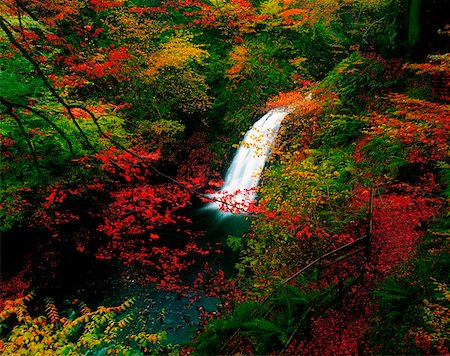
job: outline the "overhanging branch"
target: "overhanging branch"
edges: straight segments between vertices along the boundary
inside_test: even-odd
[[[30,111],[41,118],[57,131],[66,143],[72,156],[76,157],[74,152],[72,144],[63,131],[45,115],[41,112],[35,109],[30,106],[24,104],[14,103],[9,101],[4,98],[0,97],[0,103],[8,107],[13,107],[22,108]]]
[[[39,64],[21,44],[15,39],[13,34],[7,25],[7,21],[0,15],[0,28],[4,31],[12,45],[17,48],[22,55],[31,63],[37,74],[42,80],[45,86],[55,98],[59,104],[67,110],[70,118],[90,148],[96,153],[99,153],[90,142],[88,137],[78,123],[72,111],[75,108],[80,109],[88,113],[93,120],[99,132],[112,143],[121,149],[144,162],[157,174],[175,184],[193,193],[198,196],[210,201],[216,201],[231,208],[237,208],[234,204],[222,201],[218,199],[209,197],[195,189],[191,188],[175,179],[165,174],[155,167],[147,162],[143,157],[128,149],[112,138],[104,132],[98,123],[98,118],[87,108],[81,105],[75,105],[69,104],[61,97],[50,83],[40,67]],[[110,161],[115,165],[116,165],[116,162]]]
[[[16,122],[20,130],[26,141],[31,154],[33,158],[33,162],[36,169],[40,178],[40,179],[44,180],[44,177],[40,169],[36,152],[35,148],[33,144],[29,138],[24,126],[19,116],[15,114],[12,108],[13,107],[8,107],[6,113],[8,115],[13,118]]]
[[[6,24],[6,20],[0,15],[0,27],[5,33],[10,41],[22,54],[32,65],[38,75],[42,80],[44,84],[51,93],[55,98],[63,107],[67,109],[69,115],[74,124],[88,145],[93,151],[97,153],[97,151],[94,146],[90,143],[89,139],[86,134],[83,130],[78,123],[69,106],[50,83],[37,62],[19,42],[15,39],[13,34],[10,30]]]

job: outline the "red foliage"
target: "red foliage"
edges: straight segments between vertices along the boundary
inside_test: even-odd
[[[209,254],[209,251],[200,248],[192,241],[186,243],[182,248],[178,248],[165,246],[159,247],[155,246],[147,251],[147,255],[152,258],[145,261],[143,265],[152,267],[152,269],[145,279],[148,282],[154,283],[161,288],[178,292],[185,296],[187,290],[191,290],[192,286],[186,284],[183,280],[183,273],[188,268],[196,263],[196,257]]]
[[[40,253],[46,253],[52,250],[56,251],[55,244],[73,242],[78,253],[92,254],[99,259],[114,261],[138,267],[146,277],[146,281],[155,283],[161,287],[178,291],[186,288],[182,281],[184,271],[195,263],[197,257],[209,254],[208,248],[199,248],[194,241],[198,234],[189,230],[190,219],[186,214],[186,209],[191,203],[193,193],[192,188],[201,189],[210,182],[217,185],[218,175],[213,174],[209,167],[212,156],[207,148],[205,135],[195,135],[187,142],[189,155],[185,163],[178,168],[178,182],[159,173],[160,151],[150,152],[140,149],[124,151],[111,147],[107,150],[97,154],[95,158],[82,157],[71,161],[92,172],[91,182],[73,183],[69,185],[62,182],[55,183],[40,193],[42,200],[36,203],[30,226],[50,233],[52,237],[43,244],[47,247]],[[3,147],[13,146],[13,141],[5,137],[1,137]],[[45,259],[55,264],[59,254]],[[74,109],[74,116],[81,116],[84,112]],[[83,227],[78,231],[77,222],[83,221]],[[88,226],[91,233],[85,233],[84,226]]]
[[[15,142],[11,139],[1,134],[0,135],[0,153],[3,157],[8,159],[13,157],[12,152],[7,149],[13,146]]]
[[[42,207],[37,209],[34,214],[33,225],[46,228],[54,233],[53,237],[58,235],[57,231],[60,226],[79,220],[79,216],[72,213],[67,209],[62,206],[67,197],[66,191],[55,187],[49,187],[49,195],[45,198],[46,202],[42,204]]]
[[[102,164],[102,170],[114,176],[122,178],[127,182],[146,182],[152,174],[151,165],[158,160],[160,153],[158,149],[156,152],[147,152],[143,150],[132,150],[125,152],[118,151],[113,145],[108,150],[97,154],[97,158]]]
[[[205,143],[206,135],[195,135],[188,140],[189,155],[185,163],[179,166],[177,178],[184,186],[160,176],[154,168],[160,156],[159,150],[155,152],[138,151],[120,152],[113,147],[97,156],[102,165],[102,170],[107,173],[112,181],[109,203],[105,206],[101,214],[102,220],[98,227],[99,231],[107,236],[106,242],[98,249],[96,256],[100,259],[117,259],[126,264],[133,264],[143,267],[147,273],[145,280],[166,289],[181,291],[187,288],[182,281],[182,273],[195,262],[196,256],[209,255],[209,251],[198,247],[193,239],[197,236],[188,229],[190,221],[183,210],[191,204],[193,189],[201,189],[214,176],[210,170],[209,163],[212,158]]]
[[[363,158],[360,151],[366,144],[370,142],[372,137],[386,137],[394,142],[399,142],[402,144],[405,157],[410,163],[417,163],[423,165],[438,161],[446,157],[449,147],[450,117],[448,105],[444,105],[416,99],[412,99],[400,94],[391,94],[388,98],[390,104],[395,106],[390,114],[385,114],[373,113],[370,118],[371,128],[368,135],[359,143],[355,150],[355,159],[360,162]]]
[[[372,242],[372,258],[366,266],[367,271],[364,277],[364,283],[353,287],[340,310],[333,310],[322,316],[316,317],[312,322],[310,335],[292,345],[288,352],[315,355],[358,354],[362,346],[362,338],[364,331],[368,328],[374,306],[370,292],[376,283],[390,274],[412,254],[423,232],[422,225],[425,221],[437,213],[441,202],[437,199],[428,198],[421,193],[421,187],[403,186],[393,188],[398,189],[402,188],[403,193],[390,193],[381,195],[375,199],[374,220],[374,232]],[[359,205],[363,200],[367,201],[368,190],[358,189],[360,193],[355,195],[354,205]],[[412,190],[415,194],[410,194]]]
[[[1,292],[0,299],[0,310],[2,309],[6,300],[12,300],[18,298],[24,297],[29,290],[31,280],[26,276],[29,272],[30,266],[29,264],[25,264],[21,271],[12,277],[10,278],[1,278],[0,283],[0,288]]]
[[[86,22],[85,12],[91,8],[99,11],[114,7],[123,6],[124,1],[111,1],[93,0],[88,3],[82,3],[77,0],[59,1],[44,0],[40,1],[33,0],[18,3],[10,0],[6,2],[11,14],[24,16],[29,14],[42,25],[39,32],[34,32],[22,26],[15,26],[12,32],[16,35],[16,39],[38,63],[52,64],[61,71],[56,71],[48,76],[56,87],[80,88],[91,82],[104,83],[113,79],[119,81],[127,81],[128,79],[125,63],[130,57],[124,47],[115,48],[113,44],[97,39],[105,29]]]
[[[145,233],[153,237],[155,228],[171,224],[177,224],[187,220],[184,216],[176,214],[176,211],[185,207],[189,204],[191,194],[184,189],[172,184],[161,184],[159,185],[144,185],[134,188],[125,188],[111,193],[112,201],[104,213],[104,223],[99,226],[99,230],[107,234],[116,244],[120,238],[126,238],[133,235],[141,235]]]
[[[96,0],[91,0],[89,1],[92,8],[99,10],[101,10],[114,7],[119,7],[123,5],[123,0],[121,1],[114,1]]]
[[[93,212],[85,209],[80,209],[80,204],[88,196],[92,197],[97,196],[104,191],[105,184],[99,183],[96,178],[92,183],[78,186],[66,186],[58,182],[52,185],[47,187],[45,192],[41,192],[44,201],[36,208],[30,225],[33,227],[45,228],[52,232],[54,237],[58,235],[60,231],[65,225],[79,221],[81,217],[92,216]],[[89,167],[86,156],[75,161],[82,166]]]
[[[98,48],[94,48],[88,43],[81,42],[81,46],[85,51],[67,46],[71,54],[67,55],[57,55],[55,58],[55,64],[65,67],[65,73],[71,73],[59,77],[53,74],[49,76],[53,81],[56,86],[67,86],[73,88],[84,86],[91,80],[109,79],[114,78],[119,81],[125,81],[129,79],[125,69],[124,64],[130,56],[124,47],[120,47],[116,48],[112,45],[108,47]],[[96,29],[93,34],[98,35],[102,29]]]
[[[211,162],[213,161],[214,157],[213,153],[209,150],[207,135],[204,133],[196,133],[190,137],[186,144],[189,150],[188,156],[185,162],[179,166],[177,178],[188,186],[196,189],[207,186],[210,179],[214,179],[216,181],[220,181],[221,179],[219,174],[211,169]],[[217,182],[216,182],[214,183],[217,187]]]

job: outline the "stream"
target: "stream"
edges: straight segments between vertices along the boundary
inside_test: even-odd
[[[222,188],[210,196],[215,201],[202,206],[192,214],[192,222],[194,229],[197,227],[206,232],[198,243],[200,247],[213,246],[219,246],[224,253],[212,253],[204,257],[203,263],[207,262],[213,271],[223,270],[228,277],[235,275],[236,271],[235,265],[238,261],[239,253],[228,247],[226,241],[229,236],[240,237],[246,232],[250,224],[250,219],[247,208],[256,198],[256,189],[260,181],[260,177],[270,153],[283,118],[289,113],[283,109],[274,109],[265,114],[249,129],[239,147],[226,173]],[[112,281],[112,288],[114,295],[106,298],[101,302],[107,305],[112,305],[132,296],[136,299],[134,306],[139,316],[136,327],[140,329],[144,324],[148,333],[166,331],[168,337],[165,343],[175,345],[189,341],[195,333],[198,328],[200,320],[200,310],[215,311],[220,303],[220,299],[191,292],[186,297],[174,292],[156,289],[150,286],[143,286],[131,279],[127,281]],[[222,204],[219,200],[226,200],[227,204]]]

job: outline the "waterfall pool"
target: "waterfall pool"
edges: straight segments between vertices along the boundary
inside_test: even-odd
[[[222,270],[229,277],[236,274],[235,266],[239,259],[239,252],[226,245],[229,237],[240,238],[248,229],[251,218],[247,208],[256,198],[256,189],[266,162],[269,157],[282,121],[289,111],[283,108],[277,108],[266,113],[249,129],[236,152],[226,174],[222,188],[210,196],[215,201],[206,205],[199,200],[193,203],[193,211],[190,215],[192,222],[192,230],[205,232],[196,242],[199,247],[207,248],[214,252],[201,257],[184,275],[185,284],[191,285],[206,263],[211,267],[212,272]],[[135,297],[134,308],[139,315],[138,322],[134,327],[138,330],[145,329],[149,334],[166,330],[168,338],[165,343],[178,344],[189,341],[198,329],[200,321],[200,310],[215,311],[220,303],[218,298],[210,297],[194,289],[184,296],[176,292],[157,289],[152,285],[142,285],[131,276],[126,278],[111,277],[98,301],[107,305],[115,305],[130,297]],[[168,240],[178,241],[177,236],[167,236]]]

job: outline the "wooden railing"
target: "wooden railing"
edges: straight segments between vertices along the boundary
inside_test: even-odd
[[[365,264],[371,253],[371,239],[373,231],[373,206],[374,190],[371,188],[367,230],[365,234],[350,242],[321,256],[287,278],[282,281],[278,287],[289,285],[304,289],[305,285],[304,283],[310,276],[314,274],[316,282],[328,278],[327,287],[323,288],[320,283],[316,283],[315,287],[319,289],[323,292],[298,318],[295,326],[284,344],[282,349],[278,354],[283,355],[291,344],[300,329],[308,331],[310,322],[313,315],[324,312],[334,305],[342,303],[343,298],[352,287],[363,280],[365,272]],[[270,314],[274,312],[271,307],[271,301],[277,289],[273,289],[260,303],[258,307],[247,317],[247,321],[256,318],[263,318],[270,317]],[[224,343],[217,354],[233,354],[237,352],[244,341],[238,339],[242,328],[238,328]],[[360,257],[359,262],[356,258],[351,265],[352,269],[347,275],[341,276],[337,274],[333,275],[333,269],[331,267],[348,260],[353,257]]]

